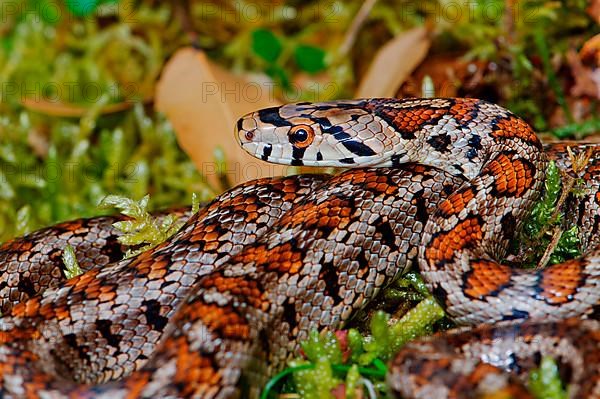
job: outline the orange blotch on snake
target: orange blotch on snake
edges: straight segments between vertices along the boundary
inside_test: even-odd
[[[371,173],[373,174],[368,174],[364,184],[365,188],[370,191],[375,191],[373,192],[389,195],[394,195],[398,190],[398,186],[394,184],[390,184],[390,182],[386,176],[375,173]]]
[[[488,173],[494,177],[494,187],[497,195],[504,195],[520,197],[530,189],[534,183],[534,172],[531,165],[520,159],[513,159],[505,154],[500,154],[488,164],[484,171]]]
[[[526,122],[519,118],[514,116],[510,116],[497,122],[491,134],[492,137],[497,138],[513,139],[516,138],[520,139],[539,148],[541,147],[541,143],[532,129]]]
[[[473,261],[471,264],[471,270],[467,272],[464,289],[464,293],[471,298],[479,299],[483,299],[487,296],[494,295],[503,289],[510,281],[511,276],[513,272],[510,267],[491,261]]]
[[[214,367],[215,362],[210,358],[210,354],[203,355],[196,350],[191,349],[184,337],[180,337],[175,344],[177,352],[177,360],[176,373],[174,377],[174,381],[183,387],[180,395],[184,397],[192,397],[197,396],[197,392],[203,392],[210,387],[217,387],[221,379],[221,375]]]
[[[66,286],[74,286],[73,292],[79,292],[84,291],[88,288],[90,284],[96,281],[97,274],[99,273],[99,270],[92,269],[74,278],[67,280],[65,283]]]
[[[0,345],[4,345],[8,343],[27,340],[31,340],[38,339],[41,335],[38,329],[33,327],[24,328],[15,328],[5,331],[0,331]],[[0,367],[2,364],[0,361]]]
[[[351,208],[351,203],[349,199],[333,196],[318,204],[311,202],[303,204],[295,208],[294,212],[288,212],[281,220],[281,224],[288,224],[291,226],[297,226],[302,225],[305,230],[322,227],[334,227],[345,228],[349,221],[350,213],[355,210]]]
[[[258,267],[264,268],[269,271],[276,271],[280,273],[285,273],[296,274],[302,266],[303,254],[288,242],[286,242],[269,249],[264,244],[248,248],[238,256],[233,259],[231,263],[236,263],[249,264],[253,263]]]
[[[444,108],[434,108],[423,106],[425,107],[419,107],[407,109],[383,108],[380,112],[386,117],[393,120],[394,127],[405,132],[414,133],[421,129],[423,125],[429,122],[438,120],[446,114],[448,110]]]
[[[450,108],[449,112],[457,121],[462,122],[467,122],[473,119],[474,111],[478,109],[480,101],[476,99],[457,99],[455,104]]]
[[[576,259],[560,264],[550,266],[542,271],[539,285],[540,291],[537,296],[551,304],[562,304],[571,300],[581,286],[583,278],[582,272],[583,266],[580,260]]]
[[[263,302],[263,293],[255,280],[251,280],[243,277],[227,277],[219,275],[210,275],[201,281],[201,287],[205,289],[213,288],[217,290],[221,293],[230,292],[231,294],[241,296],[247,299],[250,304],[255,308],[259,308]]]
[[[473,188],[469,187],[466,188],[451,194],[449,197],[440,203],[439,208],[443,216],[448,217],[460,213],[471,200],[475,197],[475,193]]]
[[[442,232],[433,239],[426,250],[426,257],[430,264],[438,265],[454,258],[457,252],[474,244],[482,240],[483,235],[481,227],[481,221],[475,217],[470,217],[459,223],[452,229],[446,232]]]
[[[241,316],[230,306],[220,306],[216,304],[207,304],[198,300],[183,310],[181,314],[181,318],[189,318],[190,321],[200,320],[212,331],[218,336],[231,339],[247,339],[250,335],[250,327],[246,319]]]
[[[151,373],[147,371],[138,371],[125,380],[125,384],[127,388],[127,394],[126,399],[131,399],[140,398],[142,391],[146,388],[149,381]]]

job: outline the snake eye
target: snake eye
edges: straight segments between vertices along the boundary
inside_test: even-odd
[[[315,136],[314,131],[311,126],[305,125],[298,125],[291,128],[288,134],[289,140],[291,144],[297,147],[302,148],[309,146],[312,142]]]
[[[254,133],[252,131],[248,131],[245,133],[245,137],[248,141],[252,141],[254,137]]]

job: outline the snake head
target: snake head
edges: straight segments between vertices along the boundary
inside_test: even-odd
[[[384,160],[389,159],[394,135],[376,116],[365,107],[369,100],[347,100],[343,101],[316,103],[296,103],[264,109],[247,114],[238,120],[236,136],[242,148],[253,156],[269,162],[290,165],[350,167],[361,167],[379,164]]]

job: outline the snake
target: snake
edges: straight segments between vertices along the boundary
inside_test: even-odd
[[[501,391],[515,398],[531,398],[525,387],[527,373],[547,355],[556,359],[570,398],[600,398],[600,145],[562,142],[544,147],[529,124],[502,107],[481,100],[464,98],[388,99],[373,98],[319,103],[301,102],[255,111],[238,119],[235,136],[244,150],[265,161],[297,166],[340,167],[343,171],[334,175],[311,173],[253,180],[230,189],[194,214],[188,209],[177,210],[188,221],[166,242],[126,260],[113,223],[124,218],[109,216],[65,222],[7,242],[0,249],[0,398],[146,398],[155,397],[236,398],[257,397],[266,380],[298,354],[299,344],[313,330],[337,330],[387,286],[412,267],[418,268],[429,289],[459,328],[407,343],[390,363],[386,380],[391,394],[400,398],[471,398]],[[543,192],[548,162],[553,159],[561,169],[575,173],[578,156],[588,160],[577,177],[582,183],[566,201],[568,222],[578,224],[583,256],[541,269],[521,269],[505,261],[512,241]],[[73,247],[84,274],[69,279],[59,256],[67,244]]]

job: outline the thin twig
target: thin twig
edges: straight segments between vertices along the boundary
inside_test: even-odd
[[[553,233],[552,238],[545,251],[542,257],[536,266],[537,270],[545,268],[550,259],[551,256],[559,242],[562,235],[563,231],[560,226],[556,226]]]
[[[574,186],[577,179],[571,176],[564,171],[560,170],[561,175],[562,179],[562,184],[561,193],[554,210],[550,218],[550,222],[541,229],[537,236],[538,239],[544,236],[552,226],[552,225],[557,219],[561,211],[563,205]]]
[[[377,0],[365,0],[361,7],[355,16],[348,30],[346,31],[344,39],[339,51],[339,56],[345,56],[350,50],[353,46],[357,36],[358,32],[366,20]]]
[[[546,234],[551,226],[557,219],[566,200],[573,189],[578,179],[561,170],[562,182],[562,187],[560,196],[557,202],[553,213],[550,219],[551,223],[547,224],[538,235],[538,239]],[[567,147],[567,151],[571,162],[571,168],[575,176],[580,176],[581,172],[584,171],[591,158],[592,153],[591,148],[582,154],[576,155],[573,153],[571,147]],[[552,238],[537,266],[536,269],[541,269],[546,266],[563,233],[561,226],[555,226],[553,229]]]

